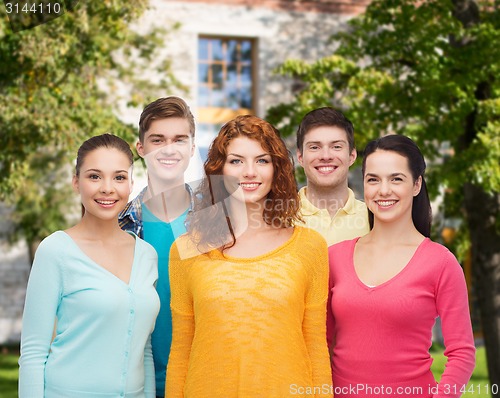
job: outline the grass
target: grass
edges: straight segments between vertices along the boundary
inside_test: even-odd
[[[476,354],[476,366],[470,381],[462,394],[462,398],[481,397],[492,397],[488,377],[485,349],[484,346],[478,348]],[[446,358],[443,354],[443,349],[439,347],[436,351],[431,353],[434,359],[433,363],[431,367],[432,370],[436,379],[439,380],[445,368]]]
[[[4,354],[0,353],[0,398],[15,398],[19,395],[17,393],[18,371],[18,357],[17,353]],[[485,351],[484,347],[479,347],[477,351],[476,362],[476,367],[472,376],[471,380],[462,396],[465,398],[478,397],[491,397],[492,395],[487,390],[489,386],[488,376],[486,362]],[[432,366],[432,370],[436,378],[439,379],[445,367],[446,359],[443,354],[443,350],[438,348],[432,354],[434,361]]]
[[[18,354],[8,354],[0,353],[0,398],[15,398],[19,395],[17,394],[18,388]]]

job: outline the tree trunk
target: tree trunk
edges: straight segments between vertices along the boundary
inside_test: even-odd
[[[474,290],[477,297],[481,316],[481,321],[486,351],[490,385],[500,387],[500,236],[497,225],[500,213],[500,193],[490,194],[485,193],[480,187],[466,182],[464,186],[465,207],[467,214],[467,220],[470,233],[472,267],[475,281]],[[496,392],[492,397],[500,397],[500,392]]]
[[[34,260],[35,253],[41,241],[37,239],[38,240],[27,240],[28,252],[30,264],[32,265]]]
[[[495,386],[491,395],[495,397],[500,397],[500,392],[496,390],[500,387],[500,243],[499,224],[500,193],[488,194],[479,186],[469,183],[464,183],[464,202],[471,243],[471,259],[474,281],[474,292],[478,300],[487,359],[490,387]],[[476,0],[452,0],[454,17],[461,22],[462,26],[467,29],[481,23],[479,8]],[[477,136],[478,129],[477,122],[477,108],[466,117],[464,134],[459,140],[459,150],[467,150]],[[491,98],[491,82],[486,81],[478,83],[475,93],[476,100],[480,101]],[[458,48],[467,46],[471,39],[464,34],[458,41],[455,37],[450,37],[450,44]]]

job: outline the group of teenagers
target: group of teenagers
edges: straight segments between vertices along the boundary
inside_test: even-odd
[[[28,282],[22,328],[19,385],[19,398],[143,398],[166,397],[209,398],[340,397],[458,397],[471,376],[475,363],[475,348],[469,312],[467,289],[462,269],[450,250],[430,239],[431,209],[424,176],[426,164],[417,144],[403,135],[388,135],[367,144],[362,163],[364,202],[356,199],[348,184],[348,173],[357,156],[352,123],[339,111],[330,107],[315,109],[304,116],[297,130],[297,158],[307,177],[307,185],[298,191],[292,159],[276,127],[254,115],[239,116],[224,124],[208,150],[202,181],[187,185],[184,174],[195,151],[195,121],[186,102],[174,95],[149,103],[140,115],[137,151],[147,165],[148,185],[131,202],[133,157],[129,144],[111,133],[95,136],[84,142],[78,151],[72,184],[82,203],[82,217],[74,227],[52,233],[38,247]],[[437,384],[431,371],[432,329],[439,315],[448,363]]]

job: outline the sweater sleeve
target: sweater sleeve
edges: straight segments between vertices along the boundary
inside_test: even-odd
[[[147,340],[144,352],[144,365],[145,385],[144,390],[146,398],[156,398],[155,374],[153,358],[152,353],[151,338],[151,334]]]
[[[187,240],[187,236],[184,236],[175,241],[170,251],[169,272],[171,291],[172,331],[172,342],[166,374],[166,383],[165,396],[172,398],[182,398],[184,395],[184,388],[187,374],[192,343],[194,335],[194,317],[192,295],[189,289],[187,273],[191,262],[193,261],[194,257],[182,259],[183,247]]]
[[[35,256],[27,287],[22,327],[21,344],[21,355],[19,361],[20,368],[19,375],[19,398],[38,398],[44,396],[44,389],[45,367],[49,354],[56,317],[56,312],[63,293],[63,281],[62,274],[59,264],[60,251],[48,238],[40,244]]]
[[[475,366],[475,349],[468,303],[467,289],[462,269],[452,253],[446,250],[444,254],[442,271],[437,283],[436,292],[436,304],[438,313],[441,319],[442,330],[445,347],[444,353],[447,358],[447,363],[438,386],[438,394],[434,397],[459,397],[461,389],[468,383]]]
[[[332,353],[334,340],[333,335],[335,328],[335,322],[332,309],[332,297],[333,281],[332,276],[333,274],[331,269],[333,260],[332,256],[329,254],[329,270],[328,293],[327,305],[326,312],[327,310],[326,332],[326,336],[329,352]],[[330,253],[330,248],[328,252]]]
[[[144,352],[144,390],[146,398],[156,398],[156,379],[154,362],[152,350],[152,336],[150,332],[145,345]],[[158,256],[156,250],[146,242],[143,240],[140,242],[145,245],[149,253],[150,251],[151,265],[151,272],[154,276],[155,281],[154,284],[155,290],[157,285],[158,279]]]
[[[328,259],[327,255],[328,251],[326,243],[323,239],[318,239],[315,243],[315,260],[312,265],[309,282],[309,287],[306,296],[305,310],[302,329],[312,366],[312,373],[313,387],[322,392],[319,396],[324,397],[332,397],[328,390],[324,392],[322,387],[331,385],[332,379],[327,343],[325,338],[326,332],[326,308],[328,293]]]

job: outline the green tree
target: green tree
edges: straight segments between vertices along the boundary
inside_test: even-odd
[[[135,128],[122,122],[116,115],[117,101],[124,101],[129,106],[139,106],[158,96],[164,95],[167,88],[181,86],[171,73],[169,61],[158,56],[156,50],[161,48],[168,30],[157,29],[142,35],[129,28],[148,7],[148,1],[104,0],[71,4],[63,15],[38,26],[18,31],[19,25],[10,25],[7,17],[0,18],[0,201],[12,208],[9,237],[12,241],[26,237],[32,255],[38,241],[53,231],[66,226],[69,214],[75,214],[74,197],[70,190],[71,165],[78,147],[88,137],[106,132],[118,135],[132,143],[136,138]],[[142,75],[145,69],[163,77],[152,84]]]
[[[475,1],[471,0],[382,0],[372,2],[364,14],[350,21],[348,31],[332,37],[333,43],[339,45],[332,55],[311,63],[291,59],[280,67],[278,72],[293,78],[298,89],[293,102],[275,106],[268,111],[268,119],[279,127],[285,135],[293,134],[302,116],[313,108],[332,104],[346,112],[355,125],[358,148],[363,148],[367,141],[387,133],[406,134],[417,142],[431,165],[428,176],[432,194],[436,195],[441,188],[445,193],[444,216],[463,219],[454,249],[461,259],[470,252],[475,281],[474,287],[479,303],[491,384],[500,385],[500,140],[500,99],[499,95],[500,57],[500,14],[498,0]]]

